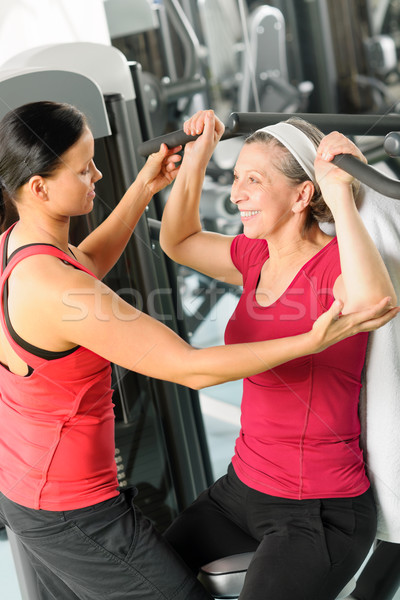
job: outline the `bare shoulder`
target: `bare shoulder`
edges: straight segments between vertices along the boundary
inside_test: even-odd
[[[47,295],[53,291],[57,293],[68,287],[73,282],[77,282],[83,280],[90,280],[95,279],[66,261],[54,256],[45,254],[40,254],[27,257],[14,268],[12,276],[16,284],[24,285],[32,291],[36,290],[39,293],[45,292]]]
[[[26,258],[17,265],[11,275],[9,282],[9,309],[11,321],[19,335],[34,345],[51,350],[65,350],[72,346],[66,338],[63,326],[63,321],[68,318],[73,309],[71,298],[76,298],[78,294],[87,295],[94,290],[97,280],[85,272],[75,268],[56,257],[45,255],[35,255]]]
[[[32,307],[38,316],[46,314],[48,319],[57,323],[69,314],[71,301],[79,296],[81,300],[86,296],[92,295],[99,287],[106,287],[96,277],[56,257],[48,255],[36,255],[27,258],[15,267],[10,280],[10,304],[23,308]]]

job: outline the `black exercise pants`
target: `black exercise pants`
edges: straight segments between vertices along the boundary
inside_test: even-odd
[[[334,600],[360,567],[373,542],[376,529],[376,512],[371,490],[355,498],[305,500],[301,501],[272,497],[249,488],[240,481],[230,464],[227,474],[199,496],[197,500],[176,519],[165,534],[168,541],[195,572],[202,565],[227,555],[251,551],[256,551],[247,573],[240,600]]]
[[[210,600],[210,596],[160,535],[155,530],[150,522],[133,503],[132,493],[128,490],[116,497],[86,508],[67,511],[48,511],[28,509],[12,502],[0,494],[0,519],[15,533],[36,573],[37,587],[35,597],[45,600]]]

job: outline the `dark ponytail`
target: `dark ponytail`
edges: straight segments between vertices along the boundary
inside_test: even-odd
[[[62,155],[80,138],[87,123],[85,117],[78,109],[72,105],[45,101],[41,101],[24,105],[7,113],[0,123],[0,184],[2,199],[0,205],[0,214],[4,221],[5,207],[6,203],[4,193],[6,192],[7,200],[15,201],[19,188],[27,182],[32,175],[50,176],[60,165]]]

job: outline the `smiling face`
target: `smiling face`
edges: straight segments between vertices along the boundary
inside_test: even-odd
[[[301,186],[292,184],[276,167],[276,162],[284,151],[275,145],[255,142],[250,144],[245,144],[240,153],[234,171],[234,180],[231,195],[231,201],[237,205],[240,213],[245,235],[250,238],[265,238],[284,230],[297,214],[296,203],[299,198]]]
[[[61,157],[61,163],[52,176],[46,178],[47,197],[51,202],[53,210],[63,216],[68,217],[90,213],[93,207],[93,201],[95,196],[94,185],[102,176],[101,172],[97,169],[93,161],[94,151],[94,140],[91,132],[86,126],[83,133],[76,143],[67,150]]]

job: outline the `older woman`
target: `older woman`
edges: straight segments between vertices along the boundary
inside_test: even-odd
[[[362,563],[374,538],[376,524],[374,503],[359,444],[360,426],[357,409],[368,334],[363,333],[336,344],[318,355],[301,357],[244,380],[240,432],[228,472],[177,519],[165,536],[194,571],[207,562],[229,554],[255,550],[240,599],[333,600]],[[240,212],[244,234],[233,237],[202,231],[198,208],[206,165],[223,131],[223,125],[211,111],[196,113],[185,125],[186,134],[203,134],[186,147],[184,158],[164,212],[161,233],[162,248],[174,260],[210,276],[243,287],[242,295],[225,331],[227,345],[284,337],[307,331],[318,316],[339,298],[344,302],[343,314],[373,305],[382,295],[396,296],[382,260],[360,219],[355,204],[352,177],[329,162],[338,153],[350,153],[365,161],[357,147],[337,131],[325,137],[313,125],[296,118],[261,129],[247,139],[236,162],[231,199]],[[327,236],[319,227],[318,221],[335,220],[336,237]]]

